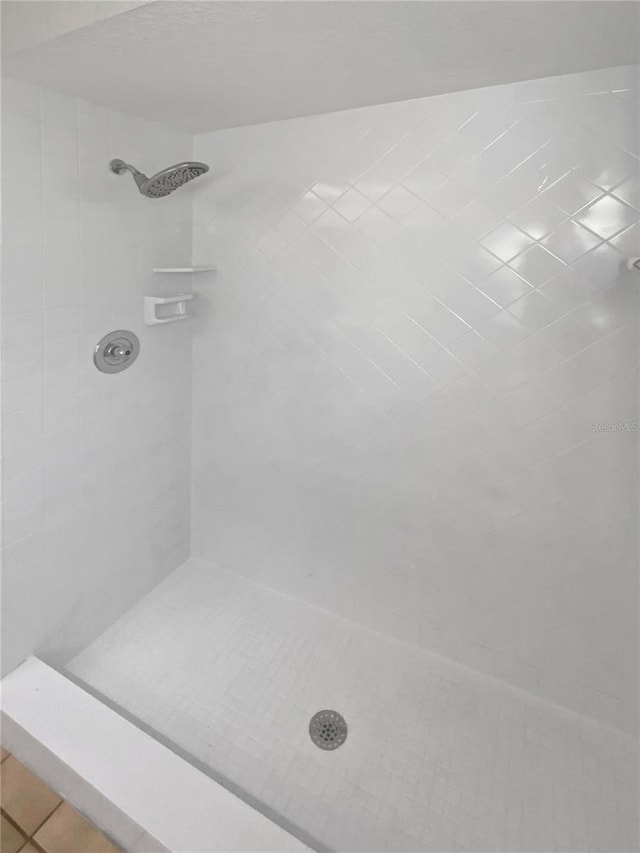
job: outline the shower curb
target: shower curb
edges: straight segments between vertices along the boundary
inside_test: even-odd
[[[238,851],[279,851],[306,851],[310,848],[52,668],[33,656],[2,680],[2,744],[123,848],[134,853]]]

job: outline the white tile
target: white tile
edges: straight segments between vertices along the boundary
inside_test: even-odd
[[[3,449],[3,480],[12,480],[37,471],[42,470],[44,462],[44,445],[42,436],[38,435],[24,441],[19,441]],[[11,502],[7,506],[11,506]]]
[[[638,316],[639,298],[636,281],[630,276],[624,278],[597,297],[581,305],[570,315],[589,330],[603,336],[614,332],[624,325],[635,322]]]
[[[461,245],[458,250],[451,258],[450,262],[453,267],[475,286],[476,286],[486,277],[496,270],[502,265],[500,260],[481,246],[465,246]]]
[[[637,250],[640,245],[640,223],[637,223],[629,228],[617,235],[609,241],[610,245],[618,251],[621,255],[629,257],[636,257]]]
[[[438,351],[441,347],[430,335],[408,315],[401,311],[393,310],[380,316],[376,321],[376,326],[416,363],[420,363],[426,358]]]
[[[472,202],[453,217],[453,222],[464,230],[473,238],[478,239],[488,232],[492,230],[502,221],[502,217],[488,206],[476,200]]]
[[[510,305],[508,311],[530,329],[535,330],[542,328],[554,320],[557,315],[554,304],[540,293],[536,291],[525,295]]]
[[[491,299],[502,307],[506,307],[517,299],[529,292],[531,289],[530,285],[526,282],[509,267],[504,266],[481,281],[477,287]]]
[[[428,205],[424,204],[418,206],[402,220],[402,225],[419,240],[427,240],[431,238],[447,225],[448,220]]]
[[[452,178],[428,196],[427,201],[429,205],[442,215],[449,218],[458,214],[469,204],[474,200],[474,196],[464,187]]]
[[[76,124],[54,123],[49,123],[44,121],[42,127],[42,150],[45,155],[56,155],[64,157],[72,157],[77,158],[78,154],[78,132]]]
[[[21,80],[9,77],[5,75],[2,81],[2,96],[3,110],[21,115],[25,115],[39,120],[41,106],[40,91],[38,87]]]
[[[377,161],[362,177],[356,184],[356,188],[372,201],[376,201],[415,168],[423,158],[422,151],[408,141],[403,140]]]
[[[2,376],[3,382],[9,382],[23,379],[37,375],[41,373],[43,368],[43,349],[42,344],[31,344],[27,345],[12,347],[7,349],[3,352],[3,369]]]
[[[78,119],[78,101],[75,99],[54,91],[46,89],[41,89],[41,112],[43,123],[64,125],[76,127]]]
[[[623,256],[612,247],[604,243],[577,260],[573,266],[576,272],[592,282],[597,290],[603,290],[615,283],[625,272]]]
[[[491,316],[477,325],[476,331],[491,344],[499,350],[507,349],[527,337],[530,333],[527,327],[506,310],[504,310]]]
[[[608,239],[637,221],[638,213],[612,196],[606,195],[579,213],[575,218],[579,222],[604,240]]]
[[[19,442],[32,439],[43,434],[43,409],[42,405],[37,405],[32,407],[19,410],[11,414],[8,413],[4,419],[3,426],[3,446],[11,446]]]
[[[18,313],[11,313],[2,317],[2,349],[17,346],[41,342],[43,338],[43,317],[41,311],[30,311]]]
[[[540,288],[540,292],[558,305],[558,309],[563,312],[568,311],[581,304],[592,296],[594,292],[594,287],[589,279],[580,275],[570,267],[566,267],[565,269]]]
[[[398,347],[392,346],[375,356],[373,360],[383,373],[391,379],[400,389],[404,393],[408,395],[411,400],[422,400],[429,396],[435,389],[435,385],[430,377]]]
[[[518,229],[507,223],[503,223],[502,225],[485,235],[481,240],[481,244],[504,262],[508,262],[533,244],[532,239]]]
[[[464,364],[460,361],[448,350],[443,348],[438,352],[423,361],[422,366],[432,379],[434,379],[439,387],[446,387],[467,374],[468,371]]]
[[[439,170],[434,163],[426,160],[404,178],[402,182],[405,187],[424,200],[447,181],[448,177],[445,173]]]
[[[592,344],[599,338],[600,332],[587,328],[581,309],[577,309],[571,314],[566,316],[546,327],[540,335],[541,340],[545,341],[553,349],[568,358]]]
[[[36,500],[29,504],[19,505],[11,498],[10,508],[3,513],[3,542],[8,547],[34,534],[42,529],[44,517],[44,504],[42,500]]]
[[[401,219],[409,214],[417,207],[421,204],[420,200],[412,193],[401,186],[397,186],[377,201],[377,204],[388,214],[394,218]]]
[[[315,195],[328,204],[332,204],[348,189],[348,185],[342,182],[337,182],[321,181],[313,186],[312,190]]]
[[[543,196],[534,199],[523,207],[510,215],[509,220],[535,240],[540,240],[555,229],[565,220],[566,216],[559,208],[549,202]]]
[[[371,202],[356,189],[351,188],[334,203],[333,208],[345,218],[349,221],[353,221],[371,207]]]
[[[533,287],[539,287],[563,270],[563,263],[540,245],[535,245],[510,262],[509,266]]]
[[[437,341],[444,346],[449,344],[469,331],[471,327],[461,318],[444,306],[432,312],[424,313],[414,310],[411,317],[420,325]]]
[[[6,323],[9,323],[8,315],[23,312],[41,311],[43,303],[42,258],[41,246],[36,240],[36,245],[20,244],[9,242],[6,233],[3,247],[2,270],[3,281],[2,298],[2,305]],[[4,196],[4,209],[8,209],[10,201]]]
[[[448,348],[452,354],[470,369],[474,370],[496,355],[496,349],[473,330],[469,332],[449,344]]]
[[[17,477],[4,482],[4,492],[6,496],[7,506],[13,509],[22,511],[27,510],[37,503],[41,502],[44,495],[44,487],[43,470],[40,468],[35,468]]]
[[[278,233],[285,241],[289,242],[295,239],[306,227],[305,221],[292,211],[290,211],[275,224],[275,229]]]
[[[42,375],[39,373],[28,377],[4,383],[2,390],[2,395],[3,411],[7,415],[36,406],[42,405],[43,397],[43,386]]]
[[[545,191],[543,199],[553,204],[568,215],[573,215],[602,194],[600,188],[581,178],[576,172],[572,172]]]
[[[624,181],[637,175],[637,158],[616,148],[609,146],[604,148],[603,152],[589,158],[581,164],[577,171],[581,177],[605,190],[610,191]]]
[[[78,100],[78,146],[80,159],[91,161],[94,169],[98,163],[103,165],[111,159],[111,111],[107,108],[90,103],[83,100]]]
[[[613,195],[620,199],[637,210],[640,210],[640,179],[636,176],[632,176],[614,188]]]
[[[573,221],[569,220],[563,223],[542,241],[542,245],[565,263],[570,264],[588,251],[594,248],[601,242],[599,238]]]
[[[274,257],[286,247],[287,241],[275,231],[269,231],[256,242],[256,247],[266,258],[270,259]]]
[[[446,267],[443,268],[432,271],[425,283],[428,292],[434,296],[441,302],[448,306],[452,305],[452,300],[457,300],[471,289],[471,283],[461,275]],[[427,308],[424,301],[421,307]]]
[[[307,191],[293,208],[293,212],[308,223],[312,222],[322,213],[327,209],[327,203],[311,191]]]
[[[497,313],[501,310],[501,306],[490,298],[479,288],[471,288],[465,293],[459,297],[451,300],[447,304],[452,310],[472,328],[485,319]]]

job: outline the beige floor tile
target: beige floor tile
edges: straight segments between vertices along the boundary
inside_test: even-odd
[[[0,762],[3,762],[10,754],[5,748],[0,746]]]
[[[25,846],[20,849],[19,853],[42,853],[29,841]]]
[[[15,853],[23,847],[26,839],[24,835],[10,823],[4,815],[0,815],[0,850],[4,853]]]
[[[1,778],[0,801],[3,809],[16,825],[20,827],[27,836],[31,835],[46,819],[62,800],[46,785],[17,761],[14,756],[10,756],[1,764]]]
[[[107,838],[67,804],[63,803],[37,832],[34,837],[34,841],[47,853],[118,853],[118,850]]]

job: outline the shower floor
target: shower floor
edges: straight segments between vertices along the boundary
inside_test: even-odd
[[[636,851],[637,757],[632,739],[447,660],[403,644],[228,573],[205,561],[190,559],[69,663],[68,670],[189,754],[315,841],[316,847],[341,851],[450,851],[455,850]],[[345,716],[349,729],[347,741],[335,751],[319,750],[308,737],[309,719],[320,709],[333,709]]]

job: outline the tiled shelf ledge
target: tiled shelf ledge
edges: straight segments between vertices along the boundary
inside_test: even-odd
[[[216,270],[216,266],[203,265],[201,266],[168,267],[156,267],[151,270],[155,273],[188,273],[211,272]]]

